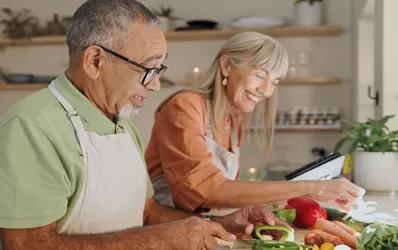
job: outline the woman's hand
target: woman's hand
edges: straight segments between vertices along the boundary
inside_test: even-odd
[[[364,190],[363,189],[344,178],[339,179],[327,180],[316,181],[310,182],[308,193],[306,196],[318,201],[337,205],[337,206],[346,211],[350,210],[352,205],[356,202],[357,198],[364,194]]]
[[[280,225],[292,230],[292,228],[285,222],[277,218],[272,212],[267,209],[267,206],[263,205],[258,205],[256,206],[247,206],[231,214],[221,217],[216,217],[215,221],[219,223],[229,232],[233,233],[239,238],[251,238],[251,234],[255,226],[260,225]],[[275,230],[272,230],[269,234],[274,236],[274,238],[281,238],[283,235],[283,233]]]

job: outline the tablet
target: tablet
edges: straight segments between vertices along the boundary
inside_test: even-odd
[[[286,180],[321,180],[332,179],[340,176],[343,168],[345,156],[338,152],[334,152],[318,159],[304,166],[285,175]]]

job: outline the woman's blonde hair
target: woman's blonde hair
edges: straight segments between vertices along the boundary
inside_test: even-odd
[[[220,67],[220,58],[224,55],[228,57],[231,64],[236,66],[243,65],[259,68],[263,68],[270,72],[274,73],[281,78],[285,77],[289,66],[287,50],[277,41],[271,37],[257,32],[248,31],[239,33],[227,40],[212,63],[206,75],[199,86],[192,89],[200,93],[210,100],[212,112],[212,124],[214,133],[217,134],[221,129],[221,123],[223,119],[229,113],[229,101],[225,86],[222,85],[223,76]],[[273,95],[265,100],[263,105],[258,104],[252,113],[243,115],[246,129],[249,125],[264,123],[263,137],[265,144],[265,152],[267,156],[272,155],[272,148],[274,133],[277,98],[276,90]],[[158,109],[173,96],[173,95],[161,103]],[[260,129],[255,129],[258,139],[260,135]]]

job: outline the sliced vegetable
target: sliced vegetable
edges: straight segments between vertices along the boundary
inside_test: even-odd
[[[279,209],[281,210],[276,210],[272,211],[275,216],[281,220],[282,220],[288,223],[288,224],[292,224],[296,217],[296,210],[294,209]]]
[[[304,242],[307,245],[316,245],[320,247],[325,241],[325,240],[319,233],[313,232],[309,232],[305,235]]]
[[[386,249],[390,250],[394,250],[398,249],[398,226],[390,226],[388,225],[375,223],[367,226],[360,236],[357,242],[356,249],[359,250],[382,250]]]
[[[320,248],[320,250],[334,250],[334,245],[330,243],[324,243]]]
[[[325,208],[327,212],[327,219],[330,221],[338,221],[346,225],[356,231],[360,233],[368,226],[370,225],[370,223],[362,222],[358,220],[354,219],[346,213],[337,209],[333,208]]]
[[[340,239],[340,238],[336,236],[318,229],[314,229],[310,231],[306,234],[313,233],[319,234],[319,235],[323,238],[325,242],[330,243],[331,243],[336,246],[337,245],[344,244]]]
[[[280,231],[284,234],[281,239],[283,241],[291,237],[292,232],[287,228],[282,226],[263,225],[255,227],[252,233],[252,237],[255,239],[262,240],[264,240],[264,238],[262,234],[262,231],[267,230],[265,231],[275,230]]]
[[[296,209],[296,216],[294,222],[293,220],[293,225],[299,228],[312,228],[319,219],[327,219],[327,213],[325,209],[316,201],[309,198],[301,197],[297,197],[288,200],[285,209]]]
[[[279,248],[296,247],[298,250],[300,246],[297,244],[293,242],[289,242],[273,241],[263,241],[260,240],[256,241],[252,249],[254,250],[258,250],[274,248]]]
[[[323,219],[321,219],[316,223],[314,227],[328,233],[333,235],[339,237],[343,243],[353,248],[355,248],[357,239],[352,235],[348,233],[344,230],[339,227],[334,223],[330,221]]]
[[[307,245],[302,245],[294,242],[282,241],[269,241],[257,240],[254,244],[252,248],[252,250],[265,250],[274,249],[293,250],[301,250],[312,249],[313,246]]]

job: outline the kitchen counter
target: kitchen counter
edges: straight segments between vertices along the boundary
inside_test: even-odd
[[[388,194],[386,193],[376,193],[368,192],[364,197],[364,201],[368,203],[368,206],[374,208],[373,212],[369,214],[365,214],[365,218],[367,219],[371,216],[381,221],[385,221],[392,224],[398,225],[398,193],[393,192]],[[303,244],[305,234],[308,230],[299,229],[295,229],[295,241]],[[212,210],[209,214],[220,216],[228,214],[233,212],[238,209],[226,209],[224,210]],[[233,244],[219,240],[221,246],[217,249],[222,250],[229,249]],[[355,214],[352,214],[355,218]]]

